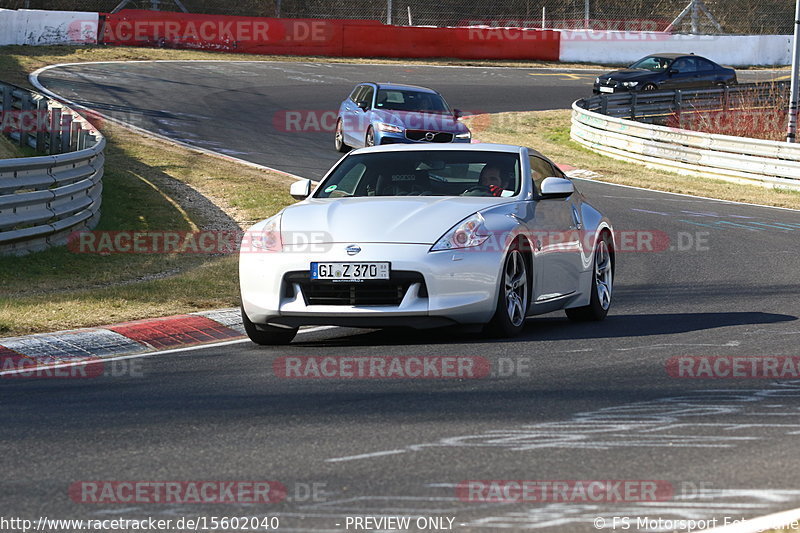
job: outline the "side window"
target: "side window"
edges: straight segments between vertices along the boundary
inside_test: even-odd
[[[531,174],[534,184],[535,191],[537,195],[540,190],[541,182],[548,177],[563,177],[563,173],[562,173],[547,161],[536,156],[531,155],[529,158],[530,160]]]
[[[368,86],[364,86],[364,91],[358,95],[359,98],[356,103],[360,105],[365,103],[368,107],[372,107],[372,105],[374,94],[374,87],[366,85]]]
[[[366,86],[360,85],[353,90],[353,91],[350,96],[350,99],[354,102],[358,102],[359,100],[359,96],[363,91],[365,87]]]
[[[704,59],[698,58],[694,58],[697,66],[697,70],[705,72],[715,70],[715,66],[711,62]]]
[[[674,61],[672,68],[677,70],[681,73],[686,73],[695,72],[696,68],[695,64],[693,60],[689,58],[682,58]]]

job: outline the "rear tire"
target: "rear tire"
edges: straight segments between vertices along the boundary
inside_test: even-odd
[[[245,331],[252,342],[259,345],[285,345],[290,343],[296,335],[298,328],[283,328],[267,325],[257,325],[250,321],[242,307],[241,311],[242,319]]]
[[[565,309],[565,313],[570,320],[577,321],[599,321],[605,318],[610,308],[613,291],[613,272],[614,268],[613,247],[607,233],[603,233],[595,246],[590,302],[587,306]]]
[[[522,252],[517,248],[511,248],[504,262],[500,287],[495,314],[489,323],[484,328],[484,333],[490,337],[499,338],[505,338],[517,336],[523,331],[527,312],[529,291],[528,290],[528,267]]]
[[[336,126],[334,142],[336,150],[341,153],[345,153],[349,151],[350,147],[344,143],[343,131],[343,127],[342,120],[338,118]]]

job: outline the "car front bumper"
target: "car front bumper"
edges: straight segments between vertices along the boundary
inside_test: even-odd
[[[407,138],[404,133],[382,132],[376,132],[375,141],[375,145],[400,144],[450,144],[448,143],[433,143],[423,140],[412,140]],[[471,143],[471,137],[460,139],[453,134],[453,140],[449,143]]]
[[[630,91],[636,90],[636,87],[625,87],[620,85],[612,87],[608,86],[602,86],[594,85],[593,92],[595,94],[614,94],[632,92]]]
[[[439,326],[451,323],[486,323],[495,313],[502,260],[502,251],[449,251],[429,252],[429,244],[359,244],[364,249],[355,257],[348,256],[344,248],[353,243],[313,244],[314,250],[284,248],[284,252],[241,252],[240,257],[240,282],[243,307],[251,321],[257,324],[274,324],[294,326],[310,324],[323,324],[364,327],[406,326],[417,327]],[[419,273],[425,283],[415,283],[408,287],[398,305],[328,305],[310,304],[300,285],[287,280],[287,274],[309,271],[311,262],[366,262],[389,261],[392,270]]]

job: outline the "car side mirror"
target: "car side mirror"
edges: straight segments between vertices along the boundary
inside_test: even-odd
[[[559,177],[547,177],[542,182],[540,187],[541,189],[541,196],[554,198],[559,197],[566,197],[574,193],[574,185],[570,180]]]
[[[456,120],[457,120],[463,117],[463,113],[462,110],[458,109],[453,109],[453,115]]]
[[[311,180],[307,179],[301,179],[291,184],[290,189],[290,195],[295,199],[299,201],[303,200],[309,196],[311,192]]]
[[[364,111],[367,111],[369,108],[369,103],[365,102],[359,102],[358,101],[357,106]]]

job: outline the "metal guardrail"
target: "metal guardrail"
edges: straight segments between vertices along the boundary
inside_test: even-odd
[[[686,114],[711,110],[720,111],[727,111],[744,107],[755,108],[774,106],[777,100],[788,97],[789,82],[775,82],[768,84],[741,84],[710,89],[680,90],[602,94],[581,100],[585,109],[610,116],[646,122],[660,123],[671,117],[680,122],[682,116]]]
[[[87,121],[74,111],[37,93],[8,84],[0,83],[0,112],[2,132],[21,146],[26,146],[46,155],[0,160],[0,254],[23,254],[66,243],[70,232],[94,227],[99,220],[104,159],[105,138]]]
[[[646,113],[651,119],[705,109],[736,109],[731,96],[734,92],[732,88],[697,91],[677,91],[593,97],[576,101],[573,105],[571,138],[593,151],[615,158],[635,162],[677,173],[776,187],[800,190],[800,144],[796,144],[698,132],[644,122],[640,118]],[[753,86],[737,87],[736,95],[743,95],[745,90],[762,98],[765,106],[771,97],[770,89]],[[675,101],[681,102],[681,107],[675,109]],[[692,102],[690,109],[686,107],[686,101]]]

